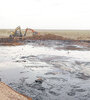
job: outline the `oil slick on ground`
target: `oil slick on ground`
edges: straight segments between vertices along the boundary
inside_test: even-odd
[[[0,49],[0,76],[1,80],[7,84],[11,87],[18,92],[26,95],[33,98],[33,100],[89,100],[90,98],[90,51],[90,44],[87,45],[77,44],[73,42],[57,40],[31,40],[25,43],[25,45],[17,46],[1,46]],[[42,83],[39,83],[34,80],[38,80],[36,79],[40,78],[42,79]]]

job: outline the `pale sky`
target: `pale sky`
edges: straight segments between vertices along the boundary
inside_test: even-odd
[[[0,28],[14,28],[20,25],[22,28],[31,27],[29,28],[40,29],[90,29],[90,0],[0,0]]]

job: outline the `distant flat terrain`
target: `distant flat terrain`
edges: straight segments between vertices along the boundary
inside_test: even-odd
[[[48,34],[52,34],[61,36],[65,38],[79,40],[90,40],[90,30],[47,30],[41,29],[43,30],[37,29],[35,30],[41,34],[41,35]],[[15,30],[14,29],[0,29],[0,37],[7,37],[12,33],[10,32]],[[28,37],[30,34],[30,32],[28,32],[27,35]],[[25,30],[23,28],[22,32],[23,34]]]

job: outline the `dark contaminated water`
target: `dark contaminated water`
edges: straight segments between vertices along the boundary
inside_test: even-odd
[[[33,98],[33,100],[90,100],[90,48],[86,46],[80,45],[78,43],[78,45],[72,42],[66,41],[57,41],[51,40],[53,41],[29,41],[25,43],[27,44],[20,46],[1,46],[0,49],[0,77],[2,82],[4,82],[15,90],[25,95],[29,96]],[[37,80],[40,79],[39,81]]]

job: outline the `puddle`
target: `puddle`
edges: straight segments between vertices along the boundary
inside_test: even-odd
[[[72,44],[74,43],[69,44],[71,43],[67,42],[59,41],[55,41],[51,40],[53,41],[36,41],[38,42],[32,41],[28,41],[31,42],[25,45],[17,46],[1,46],[0,49],[0,80],[4,82],[17,91],[33,98],[33,100],[60,100],[61,97],[61,100],[89,100],[90,98],[89,94],[90,88],[90,84],[89,86],[90,80],[90,48],[85,47],[77,45],[77,46]],[[73,50],[70,49],[72,46],[80,48],[80,50],[77,49]],[[36,81],[38,79],[42,79],[42,81],[41,83]],[[63,49],[57,49],[57,47],[61,48]],[[64,49],[67,47],[69,47],[68,49]]]

